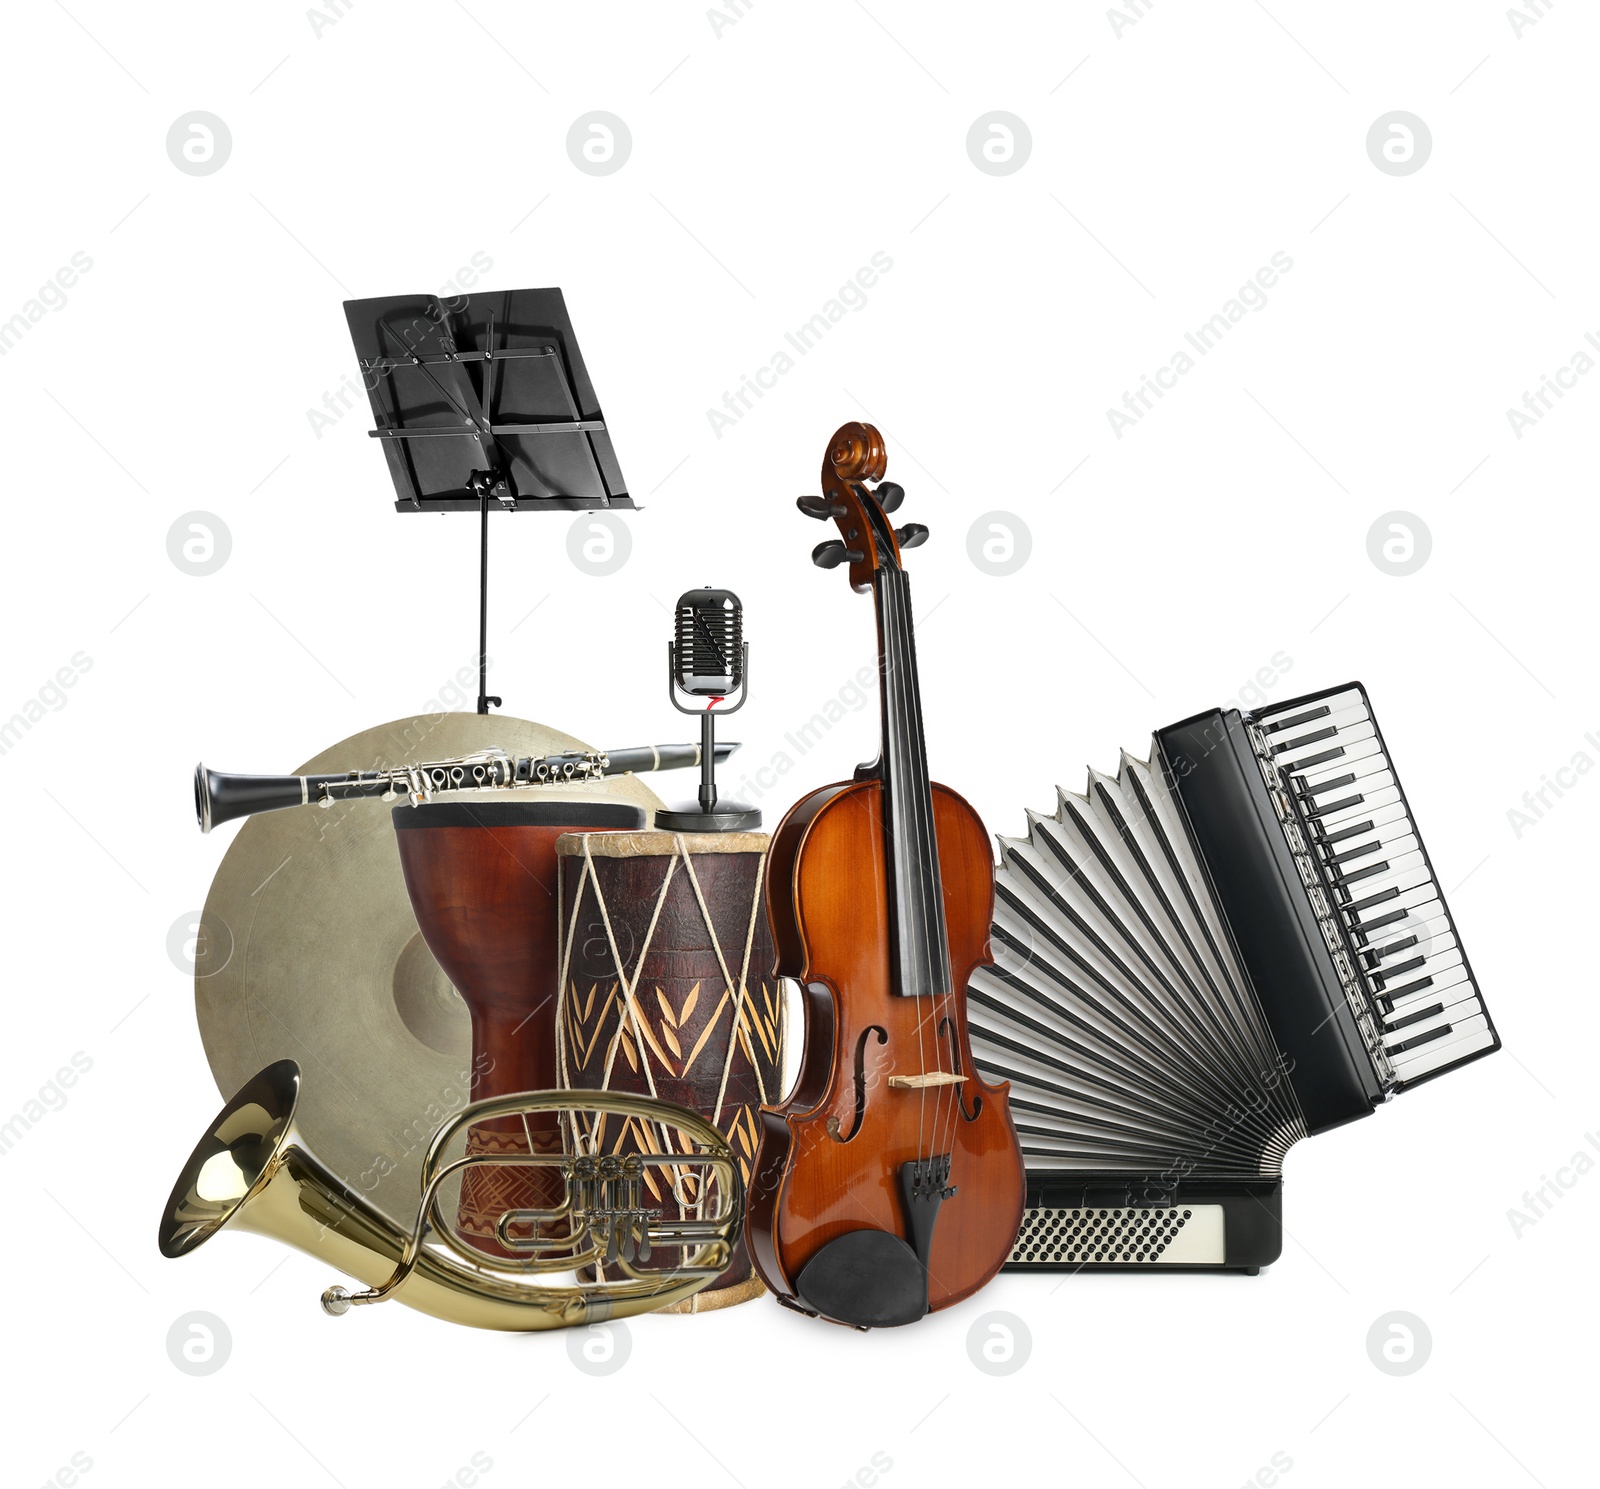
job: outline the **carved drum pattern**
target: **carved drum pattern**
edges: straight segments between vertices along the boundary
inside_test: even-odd
[[[680,1104],[708,1118],[726,1135],[747,1185],[760,1136],[759,1107],[781,1099],[785,1027],[784,999],[761,892],[768,837],[758,833],[696,834],[568,833],[557,841],[561,894],[561,976],[557,1050],[561,1083],[569,1088],[638,1092]],[[729,1267],[710,1288],[675,1307],[677,1311],[703,1311],[756,1297],[763,1290],[741,1239]],[[605,1118],[586,1138],[596,1152],[617,1154],[660,1149],[665,1133]],[[695,1193],[695,1175],[686,1172],[672,1189],[653,1170],[646,1170],[647,1200],[669,1217],[695,1215],[710,1196]]]

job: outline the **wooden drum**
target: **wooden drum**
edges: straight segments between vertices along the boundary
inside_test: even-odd
[[[557,840],[572,829],[639,828],[645,819],[642,808],[616,801],[540,800],[511,802],[453,801],[398,807],[392,813],[403,871],[418,926],[430,951],[467,1006],[472,1021],[472,1099],[557,1087]],[[495,1224],[507,1209],[548,1208],[560,1202],[563,1185],[558,1170],[485,1165],[466,1170],[462,1175],[458,1227],[462,1238],[491,1255],[507,1255],[495,1238]],[[553,1114],[540,1121],[507,1119],[472,1126],[466,1152],[529,1153],[563,1151],[559,1118]]]
[[[768,836],[758,833],[689,834],[639,833],[570,833],[557,841],[561,891],[561,993],[557,1035],[560,1083],[570,1088],[641,1093],[679,1104],[711,1120],[728,1139],[747,1186],[760,1134],[759,1107],[783,1096],[785,1009],[762,894]],[[698,1312],[742,1302],[764,1291],[741,1239],[728,1269],[708,1289],[664,1311]],[[655,1171],[646,1170],[647,1202],[670,1219],[694,1217],[712,1196],[696,1193],[689,1173],[670,1191]],[[661,1134],[602,1118],[587,1138],[598,1152],[615,1155],[660,1148]]]

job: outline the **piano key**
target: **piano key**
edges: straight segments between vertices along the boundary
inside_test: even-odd
[[[1351,820],[1351,813],[1367,808],[1377,794],[1394,786],[1392,773],[1385,771],[1380,776],[1358,780],[1352,775],[1347,780],[1331,782],[1318,794],[1295,793],[1301,809],[1309,820],[1319,823]]]
[[[1451,986],[1426,990],[1383,1021],[1380,1033],[1387,1039],[1391,1028],[1401,1028],[1399,1021],[1440,1004],[1448,1008],[1456,1007],[1461,1016],[1482,1011],[1482,1005],[1475,985],[1467,977]]]
[[[1412,1023],[1392,1026],[1386,1026],[1384,1033],[1384,1048],[1391,1058],[1397,1053],[1408,1053],[1419,1046],[1424,1039],[1452,1031],[1483,1010],[1477,996],[1469,996],[1453,1004],[1436,1002],[1414,1011]]]
[[[1407,927],[1407,931],[1416,929],[1418,925],[1425,925],[1436,919],[1448,919],[1440,900],[1437,885],[1431,881],[1406,893],[1406,912],[1413,924]],[[1392,927],[1380,928],[1371,923],[1371,917],[1366,917],[1360,929],[1361,935],[1357,940],[1363,945],[1367,940],[1374,944],[1381,944],[1393,939],[1398,932]],[[1352,923],[1352,930],[1358,929]]]
[[[1367,816],[1364,820],[1356,821],[1331,833],[1320,830],[1314,833],[1314,840],[1324,852],[1332,852],[1340,842],[1370,833],[1376,828],[1377,822],[1375,816]],[[1358,818],[1363,815],[1359,812],[1352,814]]]
[[[1302,809],[1310,820],[1323,826],[1338,825],[1353,820],[1356,813],[1365,813],[1380,803],[1401,799],[1391,771],[1384,771],[1378,776],[1357,781],[1353,774],[1342,787],[1329,782],[1319,794],[1301,797]]]
[[[1409,816],[1403,803],[1396,799],[1385,802],[1375,802],[1369,798],[1362,806],[1340,814],[1341,821],[1330,824],[1326,818],[1318,818],[1314,825],[1313,836],[1319,847],[1330,852],[1342,852],[1344,846],[1368,836],[1376,835],[1398,822],[1409,823]]]
[[[1441,1018],[1433,1028],[1404,1040],[1385,1046],[1385,1053],[1391,1057],[1410,1053],[1431,1043],[1445,1039],[1455,1031],[1452,1024],[1445,1022]]]
[[[1280,713],[1290,717],[1304,716],[1308,708],[1325,708],[1334,712],[1354,707],[1367,708],[1362,689],[1353,687],[1317,700],[1315,704],[1308,705],[1302,700],[1267,707],[1259,711],[1255,717],[1259,720],[1274,720]]]
[[[1406,991],[1398,991],[1391,997],[1383,997],[1383,1005],[1388,1011],[1385,1017],[1400,1016],[1451,992],[1456,986],[1471,985],[1467,968],[1458,964],[1453,966],[1443,966],[1434,972],[1405,985]]]
[[[1414,832],[1408,831],[1410,823],[1394,824],[1395,830],[1392,835],[1381,832],[1372,834],[1369,838],[1353,840],[1345,846],[1344,852],[1331,855],[1324,862],[1331,876],[1336,879],[1347,879],[1354,870],[1369,867],[1376,856],[1393,863],[1421,853],[1421,845]]]
[[[1486,1016],[1480,1014],[1453,1028],[1450,1036],[1433,1041],[1417,1050],[1390,1058],[1397,1078],[1402,1082],[1415,1080],[1445,1066],[1455,1063],[1480,1050],[1491,1047],[1496,1038],[1489,1028]]]
[[[1394,884],[1413,870],[1421,870],[1430,880],[1423,854],[1415,845],[1415,839],[1411,839],[1412,847],[1388,852],[1375,863],[1362,859],[1343,868],[1329,868],[1329,877],[1336,890],[1349,887],[1348,899],[1357,899],[1377,889]]]
[[[1376,974],[1380,971],[1386,975],[1392,974],[1396,969],[1388,963],[1390,959],[1419,946],[1419,937],[1417,933],[1398,937],[1393,941],[1385,944],[1381,949],[1376,947],[1361,953],[1363,965]]]
[[[1274,744],[1288,743],[1311,732],[1328,727],[1342,730],[1368,720],[1371,716],[1365,706],[1358,701],[1342,706],[1319,705],[1307,711],[1300,711],[1262,727]]]
[[[1446,1005],[1442,1002],[1435,1002],[1407,1014],[1390,1018],[1384,1021],[1384,1034],[1397,1033],[1445,1011]]]
[[[1272,743],[1271,748],[1274,757],[1290,756],[1295,758],[1315,742],[1333,739],[1339,734],[1338,725],[1322,719],[1316,727]],[[1289,764],[1290,760],[1282,760],[1281,764]]]
[[[1358,943],[1360,956],[1364,964],[1379,972],[1387,971],[1385,964],[1406,944],[1414,946],[1423,953],[1438,952],[1456,944],[1453,929],[1447,917],[1414,912],[1405,917],[1402,923],[1383,928],[1364,945]]]
[[[1417,956],[1426,959],[1439,956],[1457,946],[1456,939],[1446,920],[1439,920],[1431,930],[1427,922],[1413,921],[1405,934],[1362,952],[1361,959],[1375,977],[1394,979],[1400,965]]]
[[[1355,812],[1332,833],[1328,833],[1319,823],[1312,831],[1312,836],[1323,859],[1333,859],[1363,843],[1392,843],[1414,831],[1410,817],[1392,805],[1377,811]]]
[[[1289,765],[1296,757],[1320,752],[1317,742],[1335,741],[1343,743],[1359,737],[1372,737],[1374,730],[1364,708],[1333,711],[1299,729],[1285,731],[1283,735],[1270,741],[1270,747],[1281,765]]]
[[[1379,806],[1372,804],[1369,794],[1366,812],[1354,813],[1348,820],[1351,826],[1363,820],[1371,823],[1367,831],[1386,841],[1392,841],[1399,837],[1415,831],[1410,815],[1403,801],[1398,799]],[[1341,830],[1345,825],[1342,821],[1335,830]]]
[[[1391,842],[1376,838],[1370,844],[1349,850],[1348,854],[1336,858],[1325,866],[1335,884],[1350,884],[1377,877],[1384,871],[1378,865],[1386,865],[1393,869],[1401,865],[1422,862],[1420,845],[1414,835],[1408,834]]]
[[[1341,868],[1358,860],[1384,851],[1385,845],[1375,833],[1365,833],[1360,839],[1336,852],[1324,854],[1324,862],[1330,869]]]
[[[1317,705],[1306,710],[1297,712],[1291,717],[1271,722],[1262,722],[1263,733],[1271,735],[1299,727],[1330,716],[1333,711],[1326,705]],[[1260,718],[1265,720],[1267,716],[1263,714]]]
[[[1459,1040],[1468,1035],[1477,1027],[1487,1025],[1487,1016],[1476,998],[1456,1007],[1456,1017],[1441,1020],[1439,1027],[1431,1031],[1435,1037],[1433,1042],[1443,1044]],[[1390,1057],[1392,1061],[1410,1059],[1423,1049],[1426,1034],[1416,1036],[1418,1042],[1408,1049],[1395,1051]],[[1446,1014],[1451,1013],[1451,1008],[1447,1005]],[[1426,1025],[1420,1024],[1415,1028],[1422,1029]],[[1447,1029],[1448,1033],[1441,1033],[1439,1029]]]
[[[1328,783],[1350,774],[1359,779],[1389,771],[1389,764],[1375,737],[1369,735],[1342,746],[1343,752],[1336,760],[1302,769],[1290,765],[1285,771],[1298,789],[1315,794],[1328,789]]]
[[[1331,829],[1322,818],[1318,820],[1313,830],[1313,838],[1326,853],[1343,852],[1351,845],[1369,838],[1388,841],[1413,830],[1410,818],[1402,803],[1395,801],[1382,805],[1364,804],[1365,810],[1353,810]]]
[[[1429,878],[1405,890],[1394,893],[1385,892],[1380,903],[1376,903],[1369,909],[1358,909],[1355,904],[1340,907],[1341,917],[1347,926],[1358,939],[1362,933],[1391,925],[1406,918],[1428,903],[1438,902],[1437,885]]]
[[[1333,758],[1352,749],[1357,743],[1374,738],[1374,731],[1363,710],[1358,718],[1351,712],[1332,715],[1300,730],[1289,732],[1284,738],[1269,742],[1275,763],[1282,769],[1298,771],[1310,769],[1324,757]]]
[[[1422,862],[1422,848],[1414,836],[1406,836],[1395,843],[1373,843],[1373,850],[1353,859],[1347,864],[1328,864],[1328,877],[1336,884],[1359,884],[1383,880],[1385,875],[1393,875]]]
[[[1366,756],[1379,752],[1378,737],[1370,723],[1353,723],[1348,728],[1338,729],[1317,739],[1319,731],[1312,729],[1298,741],[1286,739],[1274,754],[1274,765],[1292,776],[1326,776],[1339,773],[1329,766],[1311,763],[1335,746],[1343,751],[1345,760],[1365,760]]]
[[[1374,965],[1390,956],[1400,942],[1409,938],[1427,952],[1440,937],[1454,933],[1434,893],[1427,903],[1404,914],[1401,921],[1365,932],[1356,933],[1353,937],[1363,961]],[[1432,891],[1432,885],[1424,887],[1424,892]]]
[[[1465,972],[1459,966],[1441,965],[1430,971],[1425,969],[1387,986],[1378,996],[1383,1006],[1392,1011],[1405,1010],[1424,1000],[1436,997],[1444,985],[1465,979]]]
[[[1465,968],[1459,964],[1452,967],[1441,967],[1428,977],[1429,986],[1419,988],[1389,1003],[1383,1017],[1383,1025],[1385,1029],[1395,1025],[1396,1021],[1409,1017],[1422,1008],[1442,1002],[1448,1005],[1477,995],[1476,987]]]
[[[1460,953],[1453,936],[1449,936],[1448,944],[1429,949],[1419,944],[1399,953],[1391,960],[1366,970],[1375,995],[1391,1004],[1409,994],[1412,983],[1421,978],[1439,978],[1460,964]]]
[[[1419,853],[1407,857],[1416,861],[1390,865],[1384,875],[1369,878],[1349,888],[1347,901],[1341,902],[1341,907],[1355,913],[1393,897],[1391,891],[1402,894],[1406,891],[1432,884],[1431,874]]]
[[[1380,990],[1384,987],[1410,973],[1416,972],[1424,966],[1428,959],[1425,954],[1416,953],[1403,960],[1397,960],[1374,973],[1374,981]],[[1415,951],[1416,940],[1412,937],[1410,947],[1400,949]]]
[[[1460,980],[1429,989],[1415,996],[1406,1006],[1384,1020],[1383,1033],[1386,1040],[1392,1031],[1402,1031],[1402,1037],[1424,1032],[1433,1024],[1444,1022],[1460,1023],[1471,1015],[1483,1011],[1475,984],[1459,970],[1444,977],[1443,982],[1448,983],[1452,977]]]

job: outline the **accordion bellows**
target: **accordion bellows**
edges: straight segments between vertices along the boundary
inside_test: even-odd
[[[978,970],[968,994],[974,1055],[987,1073],[1012,1081],[1011,1104],[1029,1168],[1134,1171],[1175,1180],[1191,1174],[1249,1176],[1279,1173],[1284,1152],[1307,1133],[1277,1050],[1187,836],[1180,805],[1160,771],[1125,754],[1117,778],[1091,772],[1086,795],[1059,792],[1055,817],[1028,813],[1028,838],[1001,840],[993,934],[995,965]]]

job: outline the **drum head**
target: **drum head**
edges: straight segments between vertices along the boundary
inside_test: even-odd
[[[336,1175],[399,1223],[408,1225],[417,1212],[421,1160],[435,1128],[469,1100],[471,1053],[468,1011],[420,937],[403,878],[388,803],[373,799],[273,812],[243,821],[213,881],[203,914],[204,957],[196,957],[195,1007],[208,1061],[222,1096],[229,1097],[265,1067],[284,1057],[298,1061],[303,1079],[296,1120],[309,1145]],[[515,757],[591,748],[570,735],[508,716],[452,713],[379,725],[335,744],[298,768],[296,774],[366,769],[499,747]],[[628,776],[538,788],[539,801],[615,801],[654,810],[661,802],[639,778]],[[506,798],[459,792],[438,800],[496,801]]]

